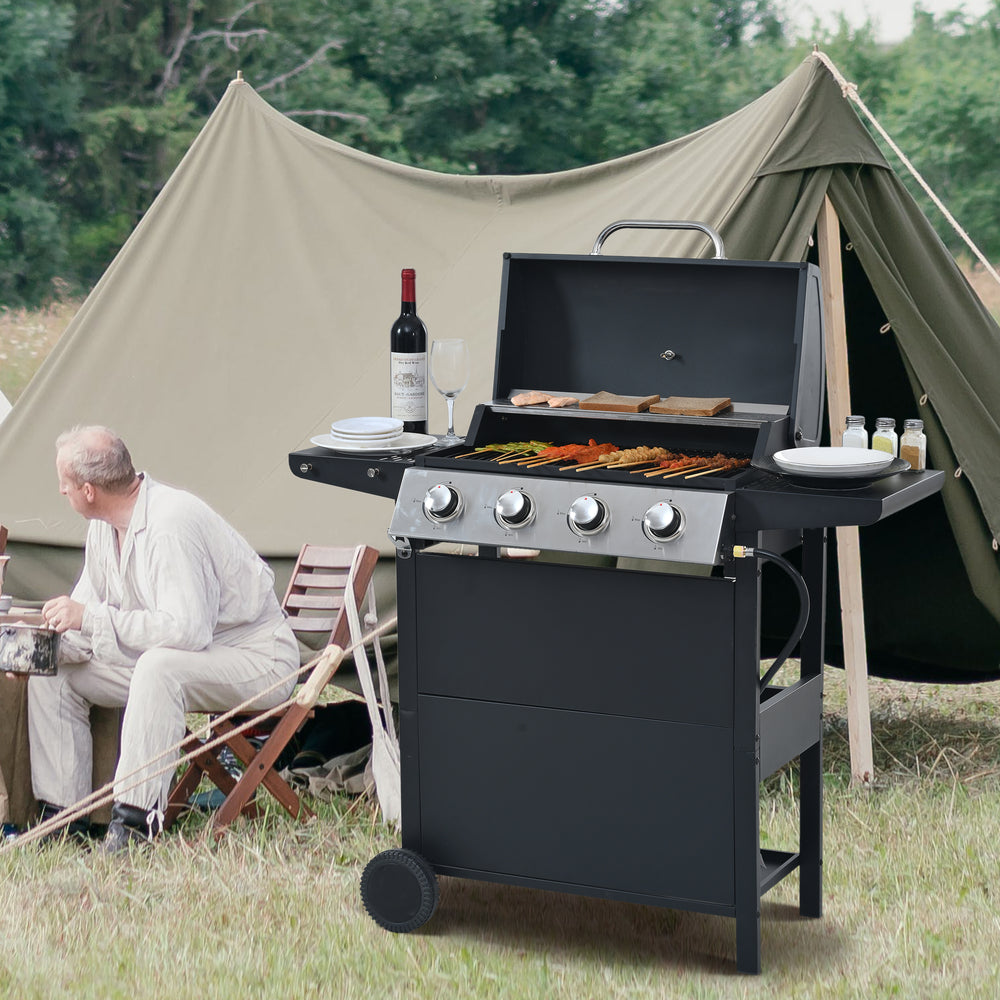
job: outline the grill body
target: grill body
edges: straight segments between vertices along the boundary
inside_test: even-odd
[[[802,642],[800,679],[788,687],[758,690],[760,581],[757,565],[748,560],[707,577],[500,558],[484,546],[473,556],[449,554],[418,544],[408,558],[397,560],[400,725],[403,775],[402,845],[424,856],[442,874],[732,916],[737,922],[737,969],[760,971],[760,897],[787,874],[799,868],[801,914],[821,915],[822,679],[822,615],[813,615]],[[759,781],[797,757],[800,762],[800,838],[785,850],[760,850]],[[824,604],[826,537],[823,528],[803,532],[803,567],[816,609]],[[760,534],[735,534],[749,545]]]
[[[531,439],[564,443],[591,440],[760,459],[781,448],[817,442],[823,406],[823,353],[818,271],[806,264],[505,255],[493,400],[476,408],[465,444],[408,457],[337,455],[314,448],[289,455],[291,470],[306,479],[397,498],[389,530],[396,548],[403,845],[441,874],[725,915],[736,919],[736,965],[743,973],[760,971],[760,897],[792,871],[799,870],[801,914],[819,918],[822,906],[822,686],[827,528],[874,523],[941,488],[942,473],[902,473],[850,489],[800,486],[751,466],[720,474],[656,481],[622,470],[521,467],[469,452],[488,443]],[[799,646],[800,677],[782,686],[760,686],[760,563],[734,557],[734,545],[794,551],[812,606]],[[713,418],[514,408],[509,397],[525,388],[579,396],[598,391],[732,397],[734,408]],[[762,779],[795,759],[800,767],[799,839],[784,850],[761,850],[759,790]],[[648,530],[666,503],[679,530],[663,539]],[[597,531],[581,531],[577,512],[598,506],[608,517]],[[505,524],[502,511],[526,509],[521,522]],[[535,551],[534,558],[506,558],[519,548]]]

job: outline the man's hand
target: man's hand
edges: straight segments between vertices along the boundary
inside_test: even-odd
[[[42,616],[46,625],[60,633],[72,630],[80,630],[82,626],[84,608],[83,604],[72,600],[69,596],[64,595],[47,601],[42,607]]]

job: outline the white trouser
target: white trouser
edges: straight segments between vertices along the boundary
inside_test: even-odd
[[[89,718],[90,706],[125,707],[121,736],[121,751],[115,777],[114,799],[148,811],[165,808],[174,769],[149,777],[179,757],[179,750],[160,756],[185,736],[185,712],[223,712],[260,693],[252,708],[271,708],[288,698],[297,680],[293,673],[299,665],[298,646],[289,625],[283,621],[273,629],[242,640],[238,647],[215,644],[199,652],[157,647],[140,654],[134,666],[109,665],[95,660],[61,664],[53,677],[32,676],[28,691],[30,758],[34,797],[62,808],[73,804],[91,793],[93,749]]]

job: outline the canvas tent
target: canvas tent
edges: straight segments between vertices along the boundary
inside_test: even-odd
[[[1000,673],[1000,424],[1000,332],[822,64],[812,56],[777,87],[722,121],[667,144],[598,165],[549,175],[481,177],[445,175],[387,162],[320,137],[272,110],[245,81],[234,81],[192,147],[0,429],[0,519],[11,528],[10,589],[36,599],[62,589],[77,570],[85,526],[57,493],[52,463],[54,437],[73,423],[110,423],[128,440],[140,469],[199,493],[236,525],[267,558],[290,559],[303,542],[376,544],[387,554],[391,502],[301,481],[288,471],[287,456],[338,418],[387,410],[388,328],[397,310],[400,267],[417,269],[419,308],[433,337],[465,337],[471,345],[474,375],[456,407],[460,431],[474,402],[490,398],[502,252],[586,253],[606,223],[627,218],[698,219],[721,231],[730,258],[799,260],[807,257],[819,208],[828,194],[842,222],[853,410],[867,415],[922,416],[927,430],[931,465],[949,472],[943,495],[861,533],[871,670],[958,680]],[[705,257],[711,248],[697,235],[646,231],[615,235],[604,252]],[[431,429],[443,430],[444,402],[431,398]],[[832,659],[837,657],[837,614],[827,628]]]

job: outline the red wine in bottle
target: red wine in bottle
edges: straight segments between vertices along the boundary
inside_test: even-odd
[[[402,270],[401,312],[390,330],[390,378],[391,416],[403,421],[405,432],[426,433],[427,419],[427,332],[424,324],[417,315],[415,300],[415,270],[407,268]]]

